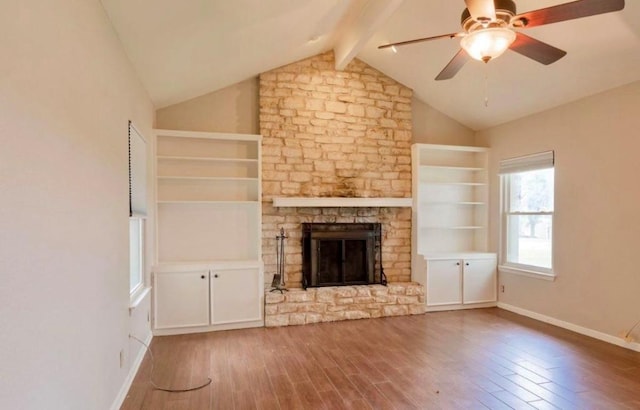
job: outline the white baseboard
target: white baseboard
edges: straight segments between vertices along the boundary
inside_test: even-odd
[[[458,310],[462,310],[482,308],[489,308],[498,306],[496,302],[486,302],[484,303],[479,303],[464,305],[460,304],[456,305],[438,305],[426,306],[426,313],[433,312],[449,311]]]
[[[635,351],[640,352],[640,343],[636,342],[626,342],[623,338],[614,336],[601,332],[564,321],[548,316],[501,302],[498,302],[498,308],[502,309],[543,322],[551,324],[574,332],[600,340],[609,343],[628,349]]]
[[[209,332],[213,331],[230,330],[242,329],[247,328],[264,327],[265,323],[263,319],[258,320],[242,322],[229,323],[217,325],[190,327],[167,328],[155,329],[153,331],[154,336],[164,336],[185,334]]]
[[[140,345],[140,348],[137,355],[130,368],[127,377],[124,382],[119,392],[110,409],[111,410],[119,410],[122,405],[124,401],[143,360],[147,350],[145,346]],[[153,333],[149,331],[149,335],[145,341],[144,341],[147,346],[150,346],[151,341],[153,337]]]

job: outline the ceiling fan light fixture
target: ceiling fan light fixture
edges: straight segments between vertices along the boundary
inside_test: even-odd
[[[494,27],[492,28],[484,28],[471,32],[461,39],[461,46],[467,53],[471,57],[477,60],[487,62],[502,55],[511,45],[516,40],[516,33],[511,29],[504,27]]]

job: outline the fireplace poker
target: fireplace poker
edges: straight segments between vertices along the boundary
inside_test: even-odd
[[[287,237],[284,232],[283,228],[280,229],[280,234],[276,236],[276,272],[273,279],[271,292],[279,291],[281,293],[287,291],[284,278],[285,272],[285,260],[284,245],[284,241]]]

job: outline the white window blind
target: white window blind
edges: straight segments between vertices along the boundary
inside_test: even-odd
[[[506,159],[500,161],[499,174],[508,174],[528,171],[545,169],[554,167],[554,151],[548,151],[514,158]]]
[[[129,194],[130,216],[146,216],[147,212],[147,191],[146,187],[147,181],[147,146],[145,140],[132,124],[129,120]]]

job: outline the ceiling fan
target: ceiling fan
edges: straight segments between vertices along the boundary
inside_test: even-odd
[[[471,58],[487,63],[509,49],[545,65],[553,63],[566,55],[566,51],[557,48],[528,36],[516,30],[622,10],[625,5],[625,0],[580,0],[528,12],[517,15],[514,0],[465,0],[466,7],[461,16],[462,31],[460,32],[381,45],[379,49],[400,46],[444,38],[461,38],[461,49],[437,76],[435,80],[446,80],[454,77],[466,62]]]

